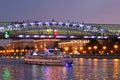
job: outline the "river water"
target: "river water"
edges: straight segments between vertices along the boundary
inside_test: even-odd
[[[52,66],[34,65],[24,64],[22,59],[20,58],[0,58],[0,80],[120,80],[120,60],[118,59],[90,59],[78,58],[74,58],[74,64],[71,66],[65,67],[67,66]]]

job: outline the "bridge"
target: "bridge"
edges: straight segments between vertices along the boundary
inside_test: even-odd
[[[6,37],[4,35],[6,31],[9,33],[9,38],[12,39],[44,39],[48,38],[50,39],[54,38],[63,39],[69,38],[68,39],[74,38],[72,39],[84,39],[82,38],[86,39],[95,38],[102,39],[106,39],[116,36],[118,37],[116,38],[120,38],[116,33],[117,32],[113,32],[107,29],[101,25],[101,26],[90,24],[81,23],[69,22],[58,22],[54,21],[48,22],[36,21],[32,21],[34,22],[13,22],[6,25],[5,26],[3,25],[0,26],[0,38],[3,39]]]

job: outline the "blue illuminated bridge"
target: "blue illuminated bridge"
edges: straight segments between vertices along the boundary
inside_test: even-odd
[[[120,25],[114,24],[91,24],[83,23],[67,22],[58,22],[54,21],[48,22],[36,21],[32,21],[34,22],[1,22],[0,25],[0,38],[3,39],[5,38],[5,32],[7,31],[9,35],[8,39],[9,38],[14,39],[23,39],[21,38],[28,39],[39,39],[50,38],[67,39],[65,38],[71,39],[71,38],[75,39],[79,39],[83,38],[88,39],[93,38],[104,39],[108,39],[112,37],[115,37],[120,38],[119,35]]]

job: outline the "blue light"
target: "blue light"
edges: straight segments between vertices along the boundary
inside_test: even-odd
[[[66,60],[65,66],[68,67],[72,67],[72,62],[70,63],[67,61]]]
[[[66,61],[65,66],[68,67],[69,67],[69,63]]]

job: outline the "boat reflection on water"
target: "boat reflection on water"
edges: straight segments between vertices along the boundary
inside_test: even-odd
[[[33,80],[40,80],[38,79],[45,80],[69,80],[73,78],[74,74],[73,68],[72,67],[66,68],[66,67],[52,66],[45,66],[33,65],[32,68],[32,72]],[[68,70],[71,69],[70,71]]]

